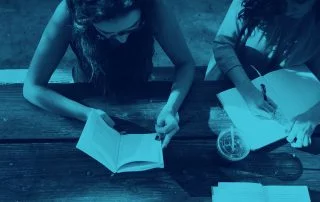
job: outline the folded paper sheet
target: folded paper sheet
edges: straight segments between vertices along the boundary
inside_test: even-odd
[[[320,101],[320,83],[318,80],[306,67],[302,66],[303,67],[296,67],[295,70],[289,69],[282,69],[267,74],[262,77],[256,78],[251,82],[260,90],[260,84],[265,84],[267,89],[267,96],[269,97],[277,104],[278,108],[277,116],[272,119],[264,119],[254,115],[250,112],[244,100],[236,88],[233,88],[217,94],[217,96],[235,126],[240,130],[243,137],[250,146],[251,150],[255,150],[270,144],[287,136],[285,132],[285,124],[288,124],[292,118],[308,110]]]

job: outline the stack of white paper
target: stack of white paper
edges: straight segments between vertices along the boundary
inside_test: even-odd
[[[308,191],[308,188],[305,186],[264,186],[258,183],[251,183],[239,182],[231,183],[227,182],[218,183],[218,187],[212,187],[212,201],[215,202],[295,202],[293,201],[300,202],[311,202]]]

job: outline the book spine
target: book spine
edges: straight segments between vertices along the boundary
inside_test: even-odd
[[[115,172],[116,174],[119,168],[118,161],[119,163],[119,157],[120,149],[122,148],[120,148],[122,144],[121,143],[122,137],[121,133],[119,136],[121,136],[119,138],[117,150],[116,155],[116,167]]]

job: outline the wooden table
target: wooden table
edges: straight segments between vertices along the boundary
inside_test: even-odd
[[[207,82],[201,81],[205,70],[201,69],[197,71],[196,81],[189,95],[180,112],[181,119],[180,130],[164,152],[165,164],[165,169],[157,169],[144,172],[126,173],[112,175],[106,168],[74,147],[85,123],[65,118],[41,110],[28,103],[22,96],[22,84],[0,85],[0,155],[0,201],[49,201],[53,200],[66,201],[211,201],[211,186],[216,186],[218,182],[227,181],[242,181],[257,182],[267,185],[308,185],[312,201],[320,202],[320,137],[315,134],[311,148],[300,150],[292,149],[285,141],[281,141],[261,150],[252,153],[243,161],[231,163],[221,159],[216,150],[216,136],[219,131],[229,127],[231,123],[214,94],[226,88],[223,82]],[[111,103],[99,98],[95,98],[90,86],[86,84],[50,84],[50,87],[67,96],[91,106],[99,107],[108,111],[116,121],[118,130],[134,132],[148,132],[153,131],[155,117],[164,104],[170,88],[170,83],[161,77],[157,77],[150,84],[149,90],[136,95],[133,102],[133,95],[128,95],[132,102]]]

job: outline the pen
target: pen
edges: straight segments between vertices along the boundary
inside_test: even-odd
[[[232,125],[231,127],[231,142],[232,152],[234,152],[235,147],[234,142],[235,144],[234,139],[234,129]]]
[[[266,88],[264,84],[260,84],[263,95],[264,100],[267,101],[266,90]],[[258,70],[254,65],[250,65],[251,67],[252,68],[256,71],[260,78],[261,77],[263,76],[261,74]]]
[[[264,100],[267,101],[269,101],[267,99],[266,90],[266,86],[263,84],[259,85],[261,86],[261,88]]]

